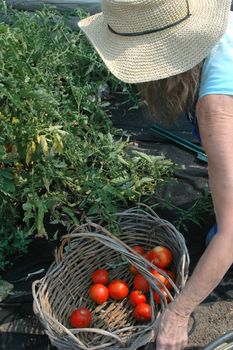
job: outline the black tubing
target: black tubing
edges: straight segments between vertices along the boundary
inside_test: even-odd
[[[205,347],[204,346],[203,350],[213,350],[218,346],[230,340],[233,340],[233,330],[230,331],[226,333],[227,334],[222,335],[210,343]],[[233,344],[232,347],[233,349]]]
[[[190,336],[194,331],[196,327],[196,320],[194,312],[192,312],[190,316],[191,317],[193,322],[192,323],[191,329],[188,331],[188,336]]]

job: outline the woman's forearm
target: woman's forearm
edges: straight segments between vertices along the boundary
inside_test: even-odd
[[[186,286],[176,299],[171,305],[171,308],[178,313],[185,316],[190,314],[213,290],[220,282],[227,271],[233,262],[233,238],[233,234],[229,237],[229,233],[225,234],[224,232],[219,232],[212,240],[199,261],[191,277],[187,282]],[[233,230],[232,226],[229,230]]]
[[[185,288],[177,298],[175,302],[171,304],[171,307],[185,314],[190,314],[195,308],[199,304],[203,301],[220,282],[227,271],[233,262],[233,96],[213,95],[204,97],[199,104],[197,109],[198,121],[202,142],[208,157],[208,162],[209,182],[213,200],[217,220],[218,232],[212,240],[201,258]]]

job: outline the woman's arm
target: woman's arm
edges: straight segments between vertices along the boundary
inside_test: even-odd
[[[190,314],[210,293],[219,283],[233,262],[233,97],[222,95],[210,95],[204,97],[198,102],[197,111],[198,123],[203,146],[208,157],[208,162],[209,182],[216,214],[218,229],[218,233],[212,240],[199,261],[192,275],[183,290],[173,303],[171,303],[163,315],[159,331],[156,350],[183,349],[187,340],[187,321]]]

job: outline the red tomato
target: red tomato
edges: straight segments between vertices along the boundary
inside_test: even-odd
[[[168,282],[166,278],[167,277],[165,277],[156,270],[155,269],[151,269],[150,272],[156,277],[164,284]],[[162,286],[157,280],[156,283],[159,287],[163,287]],[[166,273],[167,273],[166,270],[165,270],[161,268],[161,270],[165,272]]]
[[[102,269],[99,269],[95,271],[92,275],[92,279],[93,283],[97,283],[106,284],[108,283],[108,272],[106,270]]]
[[[147,292],[149,291],[149,287],[150,287],[149,283],[146,278],[142,275],[141,274],[137,274],[134,279],[133,282],[133,284],[135,289],[140,291]]]
[[[107,301],[107,300],[109,296],[109,292],[108,288],[105,285],[98,283],[97,284],[93,284],[89,290],[89,295],[92,300],[98,304],[102,304]]]
[[[122,280],[118,279],[116,279],[111,282],[108,287],[109,291],[109,294],[112,299],[119,300],[123,299],[127,296],[129,292],[129,288],[126,282]]]
[[[137,268],[133,265],[131,265],[129,269],[129,270],[132,274],[136,275],[138,272]]]
[[[135,309],[133,314],[136,320],[141,321],[147,321],[151,319],[151,309],[150,305],[145,303],[140,303],[142,304],[137,305]]]
[[[131,305],[136,306],[142,303],[146,303],[146,297],[141,291],[136,290],[132,292],[131,292],[129,300],[130,300]]]
[[[137,245],[131,248],[136,251],[138,254],[143,255],[145,254],[144,250],[141,246]]]
[[[165,272],[167,273],[167,275],[171,278],[174,283],[175,281],[175,276],[174,272],[173,272],[169,270]],[[165,284],[165,285],[168,289],[172,289],[172,285],[171,284],[168,280],[167,278],[164,284]]]
[[[173,257],[172,253],[168,248],[161,246],[157,246],[155,247],[146,253],[145,257],[152,263],[160,268],[164,268],[168,266],[172,261]]]
[[[91,324],[92,320],[92,316],[90,311],[86,308],[82,307],[73,311],[70,316],[70,323],[72,327],[77,328],[88,328]]]
[[[159,304],[161,304],[161,299],[159,294],[155,291],[153,292],[154,300]],[[164,295],[165,299],[167,302],[168,303],[171,301],[167,293],[164,289],[161,289],[162,294]]]

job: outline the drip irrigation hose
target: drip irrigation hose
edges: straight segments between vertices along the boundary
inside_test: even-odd
[[[227,344],[220,350],[228,350],[233,349],[233,330],[232,330],[228,332],[227,333],[222,335],[210,343],[205,347],[204,346],[203,350],[213,350],[218,346],[222,345],[228,341],[232,340],[232,343],[228,344]]]

